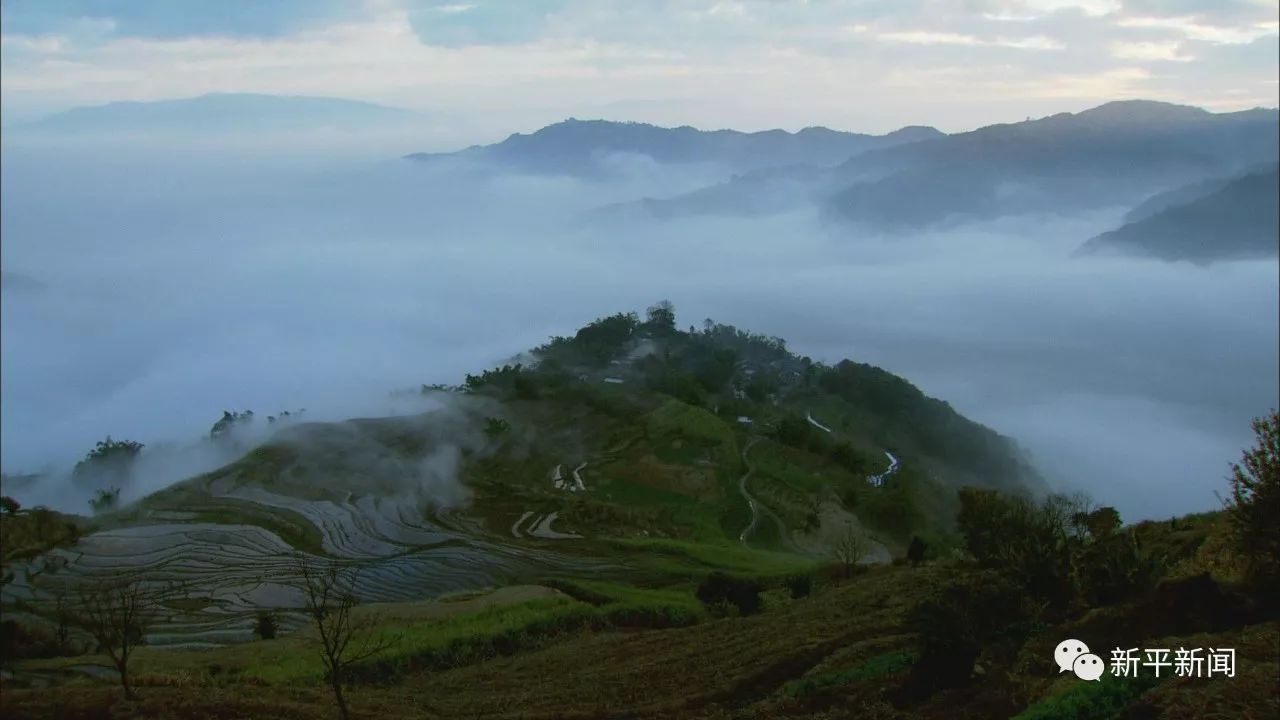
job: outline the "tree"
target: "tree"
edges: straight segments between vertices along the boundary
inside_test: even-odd
[[[833,533],[829,540],[831,552],[841,564],[846,578],[850,576],[854,567],[870,550],[870,542],[864,532],[857,526],[849,524]]]
[[[1095,539],[1103,539],[1111,535],[1122,526],[1121,516],[1114,507],[1105,506],[1089,512],[1078,514],[1074,521],[1088,530],[1090,536]]]
[[[602,363],[616,355],[631,338],[639,324],[638,317],[633,313],[619,313],[612,316],[599,319],[579,329],[572,342],[574,346],[582,351],[596,361]]]
[[[1243,452],[1241,463],[1233,463],[1229,481],[1231,485],[1231,500],[1227,510],[1235,544],[1247,560],[1250,574],[1255,581],[1280,582],[1280,415],[1273,409],[1270,414],[1251,421],[1257,443],[1255,447]]]
[[[645,327],[655,335],[670,335],[675,333],[675,327],[676,317],[673,304],[667,300],[662,300],[647,309]]]
[[[866,454],[856,449],[847,440],[834,444],[831,451],[831,458],[834,462],[857,475],[865,475],[874,473],[877,468]]]
[[[510,423],[504,419],[495,417],[485,417],[485,433],[490,437],[496,437],[510,431]]]
[[[250,423],[253,421],[254,414],[250,409],[242,412],[236,412],[224,411],[223,415],[212,427],[210,433],[211,438],[216,439],[226,436],[234,430],[235,426]]]
[[[691,359],[694,368],[693,373],[698,382],[709,392],[717,392],[726,386],[734,376],[737,369],[737,355],[732,349],[712,348],[706,348],[697,350]]]
[[[145,642],[145,633],[160,611],[162,601],[177,594],[179,590],[178,585],[149,583],[136,573],[125,573],[102,579],[93,579],[83,582],[77,589],[76,603],[72,612],[73,622],[90,635],[110,658],[118,671],[125,696],[130,699],[137,698],[131,685],[128,666],[134,650]]]
[[[1073,561],[1082,541],[1083,528],[1074,519],[1082,516],[1082,499],[1053,495],[1039,503],[1020,497],[1011,497],[992,490],[962,488],[959,493],[960,505],[957,524],[971,554],[984,566],[1003,571],[1019,580],[1028,593],[1059,608],[1071,602],[1075,596]]]
[[[52,618],[55,624],[55,637],[61,652],[67,652],[69,645],[71,628],[75,623],[75,609],[72,600],[64,589],[58,589],[53,592]]]
[[[8,496],[0,496],[0,509],[7,514],[12,515],[16,514],[21,507],[20,503],[13,498]]]
[[[762,588],[759,583],[754,580],[729,576],[719,572],[713,572],[696,589],[695,595],[712,613],[718,613],[734,607],[740,616],[752,615],[760,611],[764,605],[760,595]]]
[[[354,611],[359,602],[353,590],[358,584],[359,570],[355,568],[346,573],[343,566],[335,561],[316,563],[299,554],[295,558],[295,564],[303,585],[304,612],[311,619],[318,634],[322,659],[326,672],[326,679],[334,695],[341,720],[349,719],[349,711],[343,691],[343,683],[351,666],[385,651],[394,646],[396,639],[373,633],[378,617],[369,613],[357,618]]]
[[[73,469],[72,476],[76,481],[98,487],[125,486],[130,480],[133,463],[145,445],[132,441],[115,441],[109,435],[105,440],[97,442],[95,446]]]
[[[779,420],[775,434],[778,441],[786,445],[799,448],[806,447],[812,433],[812,427],[806,419],[795,413],[788,413]]]
[[[980,654],[998,644],[1012,645],[1014,653],[1024,640],[1025,598],[1017,584],[990,570],[963,575],[937,588],[923,601],[910,610],[905,618],[907,627],[916,634],[916,657],[907,686],[916,694],[929,694],[938,689],[964,685],[969,682]]]
[[[110,488],[103,488],[96,490],[94,496],[88,501],[94,513],[98,513],[110,511],[116,507],[118,503],[120,492],[120,488],[116,487]]]
[[[918,536],[913,536],[907,551],[907,558],[913,566],[918,566],[924,559],[926,547],[922,539]]]
[[[792,599],[799,599],[807,597],[811,594],[812,588],[812,578],[808,575],[791,575],[784,581]]]

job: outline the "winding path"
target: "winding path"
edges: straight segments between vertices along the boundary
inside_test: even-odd
[[[740,543],[745,547],[749,547],[747,537],[755,528],[758,522],[759,512],[758,502],[747,492],[746,483],[754,469],[747,457],[749,450],[758,442],[759,438],[754,438],[743,449],[741,456],[746,467],[746,471],[739,480],[739,491],[749,504],[752,516],[749,523],[740,534]]]
[[[796,551],[795,545],[788,535],[787,526],[782,520],[771,508],[752,497],[747,489],[746,484],[754,469],[747,457],[749,450],[761,439],[757,437],[752,439],[743,449],[742,458],[747,470],[739,481],[739,489],[743,497],[747,500],[752,512],[752,518],[750,522],[740,535],[740,543],[745,547],[749,548],[747,540],[748,535],[756,529],[761,514],[765,515],[774,522],[779,531],[779,538],[784,547],[792,551]]]
[[[812,416],[811,411],[807,411],[806,418],[811,425],[828,433],[833,432],[830,428],[824,425],[819,422]]]
[[[868,482],[874,486],[878,487],[883,486],[886,480],[898,470],[899,466],[899,460],[893,455],[887,451],[884,453],[888,458],[890,464],[886,471],[877,475],[868,476]]]

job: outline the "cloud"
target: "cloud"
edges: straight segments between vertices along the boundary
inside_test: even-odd
[[[567,4],[561,0],[527,0],[517,3],[465,2],[411,0],[407,6],[409,23],[424,44],[451,47],[478,45],[521,44],[536,41],[547,28],[550,15]]]
[[[738,0],[539,0],[535,2],[389,0],[331,3],[255,3],[252,11],[226,13],[226,4],[203,4],[189,13],[168,2],[66,2],[6,2],[0,65],[0,104],[6,124],[83,104],[193,96],[210,92],[250,92],[341,96],[422,110],[434,118],[431,149],[491,140],[571,116],[642,120],[667,125],[793,129],[818,124],[865,131],[888,131],[907,124],[940,123],[948,131],[1070,110],[1127,95],[1222,108],[1275,105],[1276,64],[1259,44],[1276,46],[1275,2],[1063,2],[1047,0],[987,0],[959,3],[936,0],[865,1]],[[948,84],[962,73],[972,85],[961,93]],[[1206,46],[1251,48],[1247,53],[1210,52]],[[1004,93],[1032,87],[1030,99]]]
[[[1159,60],[1181,62],[1187,62],[1194,61],[1194,57],[1182,53],[1182,43],[1174,41],[1164,41],[1160,42],[1144,42],[1112,43],[1111,52],[1115,58],[1127,60]]]
[[[1218,25],[1204,23],[1192,16],[1176,17],[1139,17],[1121,18],[1117,24],[1124,28],[1156,28],[1174,31],[1189,39],[1224,44],[1245,44],[1261,38],[1275,36],[1280,30],[1280,22],[1268,20],[1232,25]]]
[[[889,42],[930,45],[993,46],[1037,50],[1059,50],[1066,47],[1059,42],[1043,36],[1034,36],[1022,38],[1013,38],[997,37],[989,39],[982,39],[975,36],[955,33],[922,31],[906,31],[904,32],[887,32],[876,35],[877,39]]]
[[[169,38],[200,36],[276,37],[292,32],[311,22],[328,20],[357,4],[340,0],[272,0],[268,2],[173,2],[169,0],[7,0],[0,8],[0,17],[6,33],[20,35],[60,34],[84,23],[98,23],[104,34],[129,37]]]

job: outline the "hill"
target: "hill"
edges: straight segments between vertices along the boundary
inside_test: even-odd
[[[993,126],[910,145],[868,152],[836,168],[835,190],[825,205],[832,218],[889,229],[920,227],[959,217],[982,219],[1006,214],[1067,211],[1112,206],[1212,176],[1236,173],[1264,158],[1277,156],[1277,111],[1264,109],[1216,114],[1196,108],[1143,101],[1112,102],[1077,114],[1066,113],[1020,123]]]
[[[849,527],[869,534],[865,559],[881,561],[905,548],[912,535],[940,536],[948,532],[958,486],[973,485],[1026,493],[1040,488],[1040,479],[1012,442],[884,370],[847,361],[830,366],[791,354],[783,341],[712,323],[697,331],[678,331],[670,308],[659,304],[642,320],[632,313],[608,316],[529,352],[527,362],[473,374],[458,388],[423,388],[422,393],[438,409],[416,416],[351,420],[343,423],[276,423],[267,441],[226,467],[173,485],[132,505],[95,516],[97,531],[49,555],[67,566],[62,579],[138,556],[195,585],[249,583],[266,571],[285,572],[290,550],[361,561],[374,572],[361,590],[366,600],[401,600],[580,572],[669,573],[683,565],[787,570],[831,555],[833,538]],[[211,594],[206,604],[166,623],[185,643],[244,638],[254,606],[288,597],[287,583],[256,583],[254,593]],[[78,484],[127,486],[131,455],[99,462],[92,453],[76,472]],[[5,601],[30,601],[48,591],[38,578],[49,557],[21,570],[4,592]],[[207,442],[234,442],[240,423]],[[618,542],[631,543],[636,552],[619,557]]]
[[[1185,260],[1197,263],[1277,256],[1280,252],[1280,189],[1276,163],[1267,168],[1225,181],[1216,180],[1187,187],[1153,199],[1135,210],[1136,219],[1115,230],[1090,239],[1081,249],[1082,254],[1111,253],[1142,255],[1168,260]]]
[[[999,124],[950,135],[915,133],[911,141],[865,150],[835,166],[781,165],[751,170],[726,181],[686,193],[601,208],[601,215],[639,213],[660,218],[699,215],[758,215],[784,212],[816,204],[830,220],[883,232],[907,232],[942,223],[983,220],[1009,214],[1066,213],[1138,202],[1143,198],[1208,178],[1236,175],[1262,158],[1277,156],[1276,128],[1280,115],[1265,109],[1219,114],[1192,107],[1145,101],[1112,102],[1080,113],[1066,113],[1018,123]]]
[[[569,119],[528,134],[514,134],[498,144],[472,147],[458,152],[434,154],[420,153],[407,156],[411,160],[427,162],[450,158],[490,163],[506,169],[543,174],[597,175],[608,171],[608,155],[640,155],[662,164],[716,163],[737,171],[777,166],[797,165],[834,166],[863,151],[940,136],[933,128],[911,127],[880,136],[842,132],[820,127],[807,128],[794,133],[778,130],[747,133],[733,130],[704,131],[691,127],[665,128],[643,123]]]
[[[22,135],[95,136],[131,135],[144,136],[151,133],[193,135],[236,132],[316,130],[320,129],[351,130],[372,127],[398,127],[412,125],[420,116],[410,111],[369,103],[338,98],[237,93],[214,93],[189,98],[140,102],[115,102],[97,106],[75,108],[31,122],[9,127],[6,131]]]
[[[1255,422],[1261,445],[1237,469],[1232,505],[1219,512],[1124,527],[1116,511],[1075,498],[1029,496],[1039,481],[1011,443],[883,369],[848,361],[827,365],[793,354],[782,341],[708,321],[701,330],[678,331],[671,305],[659,302],[643,318],[627,312],[605,317],[453,387],[422,387],[436,409],[412,416],[286,425],[237,461],[85,522],[5,502],[0,531],[23,538],[20,551],[5,554],[0,708],[6,717],[316,717],[340,707],[340,717],[655,718],[845,717],[1057,720],[1118,717],[1201,717],[1206,706],[1241,718],[1274,711],[1279,619],[1265,597],[1276,573],[1260,543],[1273,543],[1277,416]],[[1067,637],[1111,658],[1110,647],[1232,648],[1231,677],[1111,676],[1093,684],[1058,671],[1054,650]],[[228,412],[209,442],[231,442],[254,416]],[[334,667],[320,651],[334,631],[351,662]],[[135,610],[95,625],[93,608],[114,607],[115,597]]]

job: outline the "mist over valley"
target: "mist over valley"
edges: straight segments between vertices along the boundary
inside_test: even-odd
[[[403,412],[387,393],[428,383],[451,384],[596,317],[670,298],[684,327],[708,318],[786,339],[796,352],[830,364],[846,358],[885,367],[1021,443],[1056,489],[1086,491],[1132,518],[1165,516],[1210,506],[1227,462],[1247,438],[1246,419],[1277,403],[1274,245],[1258,259],[1195,264],[1119,256],[1076,256],[1081,245],[1118,227],[1141,199],[1258,161],[1258,147],[1274,149],[1275,111],[1264,111],[1256,135],[1238,132],[1242,114],[1219,117],[1187,108],[1137,103],[1130,114],[1089,111],[1089,132],[1144,132],[1143,117],[1160,129],[1147,165],[1130,165],[1128,203],[1082,198],[1101,180],[1118,181],[1105,160],[1063,178],[1039,164],[1040,201],[953,212],[924,227],[867,224],[832,212],[832,204],[887,182],[905,183],[897,198],[933,198],[935,179],[912,184],[920,160],[970,138],[930,133],[883,151],[874,137],[821,132],[739,135],[595,122],[563,125],[461,155],[350,157],[360,134],[345,137],[346,147],[245,151],[242,141],[218,146],[237,126],[224,127],[203,145],[132,139],[121,145],[53,143],[10,132],[4,150],[4,472],[65,472],[105,435],[157,445],[192,442],[226,409],[269,413],[305,406],[312,421]],[[810,185],[783,208],[672,214],[607,210],[741,182],[771,159],[787,174],[812,166]],[[195,452],[130,491],[133,498],[234,458]],[[907,169],[869,185],[832,178],[831,173],[883,172],[886,152],[908,155]],[[1189,155],[1185,142],[1226,125],[1223,154]],[[68,510],[83,510],[84,499],[54,489],[32,498]],[[1035,138],[1045,120],[979,130]],[[983,172],[1029,188],[1038,180],[987,163]]]

